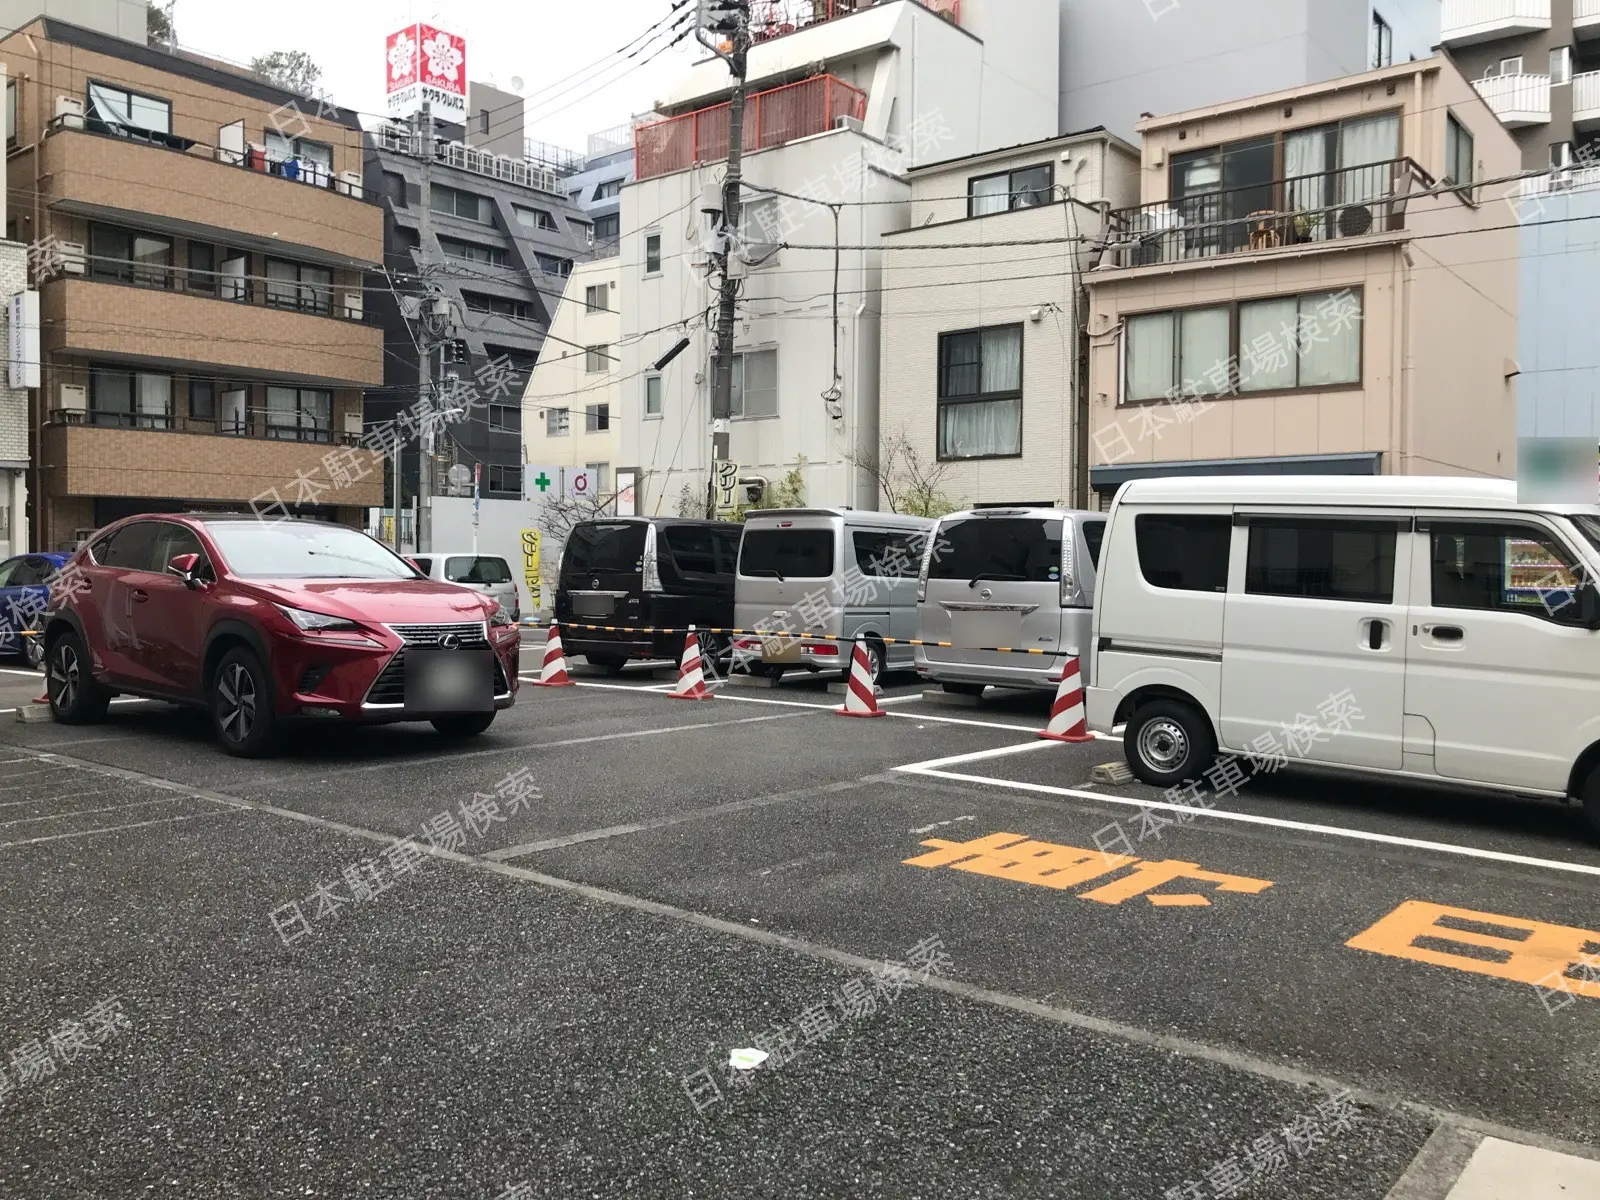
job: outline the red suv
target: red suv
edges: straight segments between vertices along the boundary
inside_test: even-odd
[[[232,755],[255,756],[271,752],[286,718],[334,718],[365,723],[428,720],[444,735],[466,737],[486,731],[498,710],[512,705],[518,685],[519,634],[509,614],[493,599],[466,588],[430,580],[378,541],[346,526],[306,520],[263,521],[247,515],[191,515],[130,517],[101,531],[64,567],[43,624],[48,697],[55,720],[69,725],[101,720],[113,695],[124,692],[208,709],[223,747]]]

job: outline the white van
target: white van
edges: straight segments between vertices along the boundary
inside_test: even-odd
[[[1519,505],[1513,482],[1454,478],[1305,476],[1140,479],[1124,485],[1112,506],[1101,562],[1086,694],[1089,724],[1102,732],[1126,721],[1125,754],[1136,777],[1160,788],[1200,778],[1219,752],[1437,781],[1448,781],[1580,801],[1600,832],[1600,590],[1600,506]]]
[[[754,511],[746,516],[735,584],[735,625],[742,629],[784,630],[800,636],[793,638],[737,637],[734,650],[750,661],[752,673],[773,677],[787,670],[848,671],[855,639],[863,642],[874,682],[887,670],[911,668],[917,619],[917,573],[934,520],[881,512],[840,508]],[[830,634],[841,640],[807,639],[804,634]]]
[[[934,644],[916,648],[916,670],[948,692],[981,696],[986,686],[1054,691],[1066,658],[1086,654],[1095,592],[1095,568],[1106,523],[1104,514],[1076,510],[1007,507],[966,510],[941,517],[921,567],[918,638]],[[1043,654],[1007,653],[988,647],[1032,648]]]

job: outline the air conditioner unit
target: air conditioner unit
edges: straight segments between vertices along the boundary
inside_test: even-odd
[[[70,129],[84,129],[84,105],[81,100],[70,96],[57,96],[55,106],[55,117],[60,126]]]
[[[343,193],[359,199],[363,197],[363,175],[359,172],[341,172],[338,176],[337,190]]]
[[[343,298],[344,314],[346,318],[354,320],[361,320],[363,316],[363,303],[364,297],[362,291],[345,291]]]
[[[358,411],[346,411],[343,417],[344,432],[347,438],[359,439],[363,432],[363,414]]]
[[[88,409],[88,391],[86,386],[80,385],[61,384],[58,388],[58,406],[53,416],[56,423],[69,424],[82,424],[86,418]]]
[[[83,244],[77,243],[60,242],[57,246],[61,268],[65,274],[74,275],[83,275],[86,271],[86,252]]]

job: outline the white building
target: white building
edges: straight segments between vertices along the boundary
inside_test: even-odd
[[[864,465],[877,452],[882,235],[907,226],[909,190],[903,172],[918,165],[1055,136],[1059,98],[1059,0],[887,0],[829,20],[788,19],[778,3],[750,55],[744,175],[747,182],[730,454],[745,478],[774,481],[799,468],[810,504],[876,506],[876,483]],[[640,513],[702,512],[709,481],[711,350],[716,292],[708,269],[706,196],[723,178],[730,75],[720,59],[698,63],[659,106],[663,120],[638,132],[637,181],[622,191],[620,464],[640,474]],[[692,346],[657,376],[648,368],[687,333]],[[831,10],[797,2],[809,17]]]
[[[880,469],[885,477],[881,507],[890,507],[895,493],[930,487],[957,508],[979,503],[1081,506],[1087,494],[1086,385],[1079,347],[1081,286],[1096,257],[1084,239],[1099,239],[1104,223],[1102,200],[1117,208],[1139,200],[1139,150],[1114,135],[1097,130],[912,170],[909,228],[886,237],[882,292]]]

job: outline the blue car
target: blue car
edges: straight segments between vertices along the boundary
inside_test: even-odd
[[[15,655],[23,658],[31,665],[37,666],[42,656],[42,646],[35,645],[39,639],[19,637],[19,631],[32,628],[47,606],[50,593],[49,582],[69,559],[70,555],[58,553],[35,553],[15,556],[0,563],[0,655]]]

